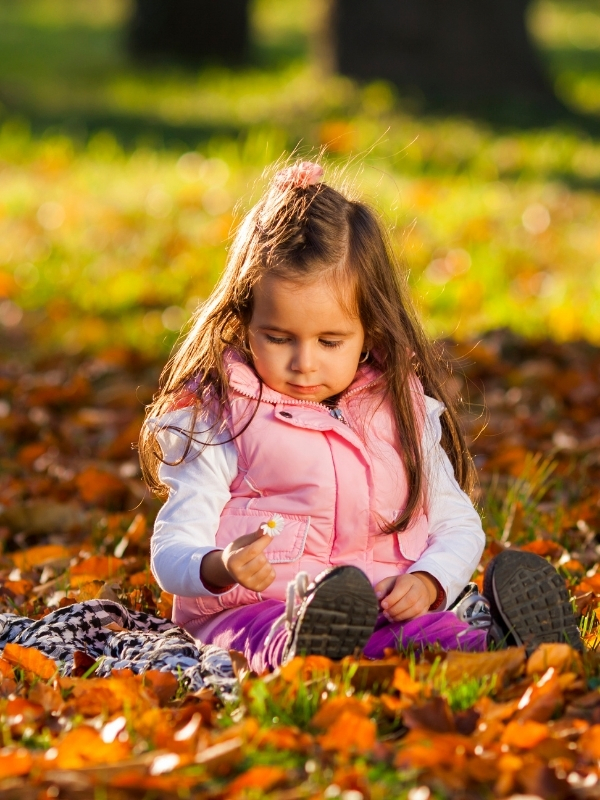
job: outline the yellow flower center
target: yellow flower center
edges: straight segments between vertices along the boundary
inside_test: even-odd
[[[275,528],[277,523],[276,522],[275,520],[270,520],[267,522],[267,526],[271,528]]]

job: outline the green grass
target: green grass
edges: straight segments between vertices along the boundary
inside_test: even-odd
[[[146,69],[130,62],[122,46],[122,23],[128,7],[118,0],[104,0],[93,7],[82,0],[0,0],[0,297],[0,321],[11,333],[29,332],[41,351],[60,348],[74,355],[120,343],[148,352],[169,352],[181,324],[211,288],[224,263],[229,232],[261,190],[264,167],[295,148],[303,155],[325,148],[329,179],[341,168],[393,228],[394,244],[410,271],[410,282],[431,334],[466,337],[485,329],[506,325],[525,335],[600,340],[600,240],[596,230],[600,207],[600,142],[575,116],[546,128],[500,128],[472,119],[418,114],[414,103],[382,82],[361,86],[338,76],[318,78],[308,58],[309,0],[256,0],[253,13],[253,64],[237,71],[215,66],[192,71],[166,65]],[[595,4],[538,0],[530,21],[560,97],[576,111],[597,113],[589,86],[600,86],[600,11]],[[600,130],[596,116],[586,127]]]

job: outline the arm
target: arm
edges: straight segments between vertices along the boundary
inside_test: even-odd
[[[418,560],[409,568],[408,573],[424,572],[436,579],[444,591],[446,597],[439,610],[449,606],[469,581],[478,564],[485,545],[485,537],[480,518],[468,496],[461,490],[455,478],[451,462],[440,444],[441,434],[440,414],[444,411],[442,404],[426,396],[427,411],[422,444],[428,491],[428,497],[426,509],[429,523],[429,536],[427,548]]]
[[[213,442],[224,442],[217,446],[207,446],[199,456],[200,445],[194,443],[184,463],[177,466],[160,465],[159,476],[169,490],[168,499],[158,513],[151,542],[151,568],[160,586],[171,593],[189,597],[215,594],[203,584],[200,575],[200,568],[203,557],[216,549],[215,538],[223,508],[230,498],[229,488],[237,474],[237,452],[234,443],[223,441],[229,438],[228,432],[205,434],[211,420],[196,423],[198,440],[205,441],[207,436],[213,435]],[[189,424],[189,410],[183,409],[153,421],[157,429],[157,437],[166,461],[175,462],[182,454],[186,444],[186,436],[163,428],[167,424],[175,425],[185,430]]]

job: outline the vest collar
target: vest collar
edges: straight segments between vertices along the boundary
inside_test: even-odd
[[[234,349],[228,349],[224,355],[224,361],[229,380],[230,387],[242,394],[251,398],[274,404],[286,403],[315,405],[315,401],[305,401],[290,397],[274,390],[263,383],[261,392],[260,380],[254,370],[242,358]],[[381,378],[381,372],[368,365],[360,365],[351,384],[344,392],[342,396],[359,391],[369,386]]]

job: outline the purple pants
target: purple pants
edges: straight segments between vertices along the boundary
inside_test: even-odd
[[[277,600],[266,600],[259,603],[242,607],[219,615],[222,619],[211,621],[209,628],[199,637],[205,644],[214,644],[226,650],[236,650],[243,653],[253,671],[260,674],[280,665],[287,638],[287,630],[283,624],[275,632],[267,646],[265,641],[273,623],[284,612],[285,604]],[[471,628],[449,611],[429,613],[410,621],[397,623],[389,622],[383,615],[379,616],[375,629],[364,649],[364,654],[367,658],[376,659],[384,657],[384,648],[412,645],[417,648],[438,643],[443,650],[458,649],[468,651],[484,651],[486,647],[486,634],[484,630]]]

